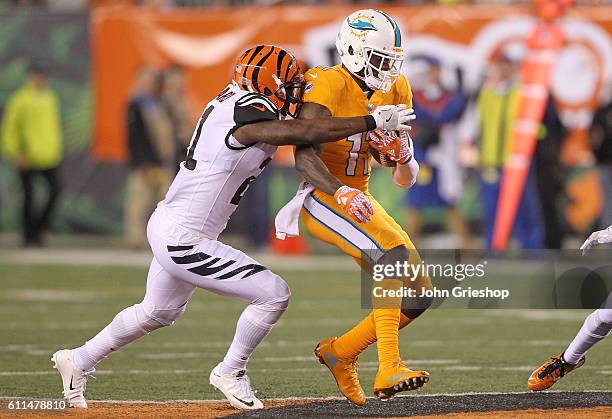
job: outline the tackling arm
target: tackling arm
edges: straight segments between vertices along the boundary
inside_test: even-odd
[[[309,104],[324,109],[325,113],[321,110],[312,117],[302,117],[298,120],[279,120],[269,116],[276,115],[265,111],[265,105],[261,107],[265,112],[258,118],[253,115],[253,109],[251,104],[243,105],[235,111],[235,120],[237,115],[251,119],[250,123],[242,123],[233,133],[234,137],[243,145],[248,145],[257,142],[262,142],[274,145],[318,144],[340,140],[354,134],[372,130],[377,128],[392,130],[406,130],[410,128],[409,123],[414,117],[412,109],[408,109],[405,105],[390,105],[380,106],[374,110],[371,115],[352,117],[332,117],[327,109],[321,105]],[[314,121],[306,121],[306,119],[314,119]],[[305,114],[302,109],[301,115]]]
[[[376,128],[376,121],[371,115],[345,118],[334,118],[328,115],[317,118],[316,123],[303,120],[274,120],[245,125],[236,130],[233,135],[241,144],[246,145],[257,142],[261,142],[276,145],[291,145],[304,144],[309,145],[335,141],[348,136]]]
[[[295,150],[295,165],[296,169],[307,181],[318,189],[328,194],[333,196],[338,189],[344,185],[335,176],[330,173],[328,169],[318,155],[317,149],[311,145],[298,145]],[[300,114],[300,120],[305,120],[323,117],[331,117],[330,111],[324,106],[312,103],[305,103]]]

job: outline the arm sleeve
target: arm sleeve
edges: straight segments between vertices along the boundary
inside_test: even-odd
[[[234,118],[235,126],[234,130],[244,125],[271,120],[279,120],[279,113],[273,103],[262,95],[255,93],[251,94],[248,94],[236,101],[234,108]]]
[[[306,85],[303,102],[315,103],[326,107],[331,113],[333,117],[336,113],[336,98],[339,96],[334,93],[338,86],[342,87],[338,82],[334,80],[336,76],[340,79],[333,68],[325,70],[319,68],[315,68],[308,71],[305,76]]]

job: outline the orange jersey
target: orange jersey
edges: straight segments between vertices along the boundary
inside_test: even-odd
[[[388,94],[376,90],[369,99],[367,97],[349,73],[340,64],[333,67],[317,67],[310,70],[305,74],[306,85],[304,97],[304,102],[316,103],[326,107],[334,117],[352,117],[368,114],[379,105],[390,105],[405,104],[412,108],[412,92],[407,79],[401,74]],[[323,144],[320,157],[332,174],[344,184],[367,192],[371,166],[371,157],[366,140],[366,133],[360,133],[336,142]]]

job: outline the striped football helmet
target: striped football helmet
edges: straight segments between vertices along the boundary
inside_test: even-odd
[[[233,81],[243,90],[254,92],[259,92],[271,100],[283,116],[289,115],[296,118],[303,100],[304,80],[302,72],[297,60],[293,54],[282,48],[272,45],[260,45],[247,50],[237,59]]]

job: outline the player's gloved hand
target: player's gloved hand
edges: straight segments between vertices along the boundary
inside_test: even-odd
[[[344,185],[337,190],[334,194],[334,198],[344,211],[351,215],[352,218],[361,223],[367,223],[371,218],[374,213],[374,209],[367,197],[363,192],[357,189]]]
[[[410,130],[411,128],[410,124],[412,120],[416,119],[416,115],[414,115],[414,111],[411,107],[409,110],[405,104],[398,105],[390,105],[378,106],[371,114],[375,121],[377,129],[382,129],[391,131],[394,130]]]
[[[599,244],[612,243],[612,225],[605,229],[597,231],[592,233],[588,238],[582,245],[579,250],[582,250],[582,254],[584,255],[592,248]]]
[[[369,146],[386,155],[391,160],[399,164],[405,164],[411,160],[413,156],[413,145],[412,140],[407,131],[395,131],[377,130],[379,129],[369,132]]]

